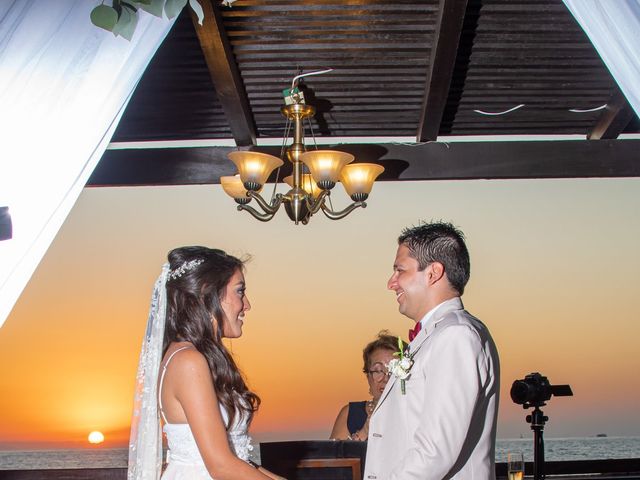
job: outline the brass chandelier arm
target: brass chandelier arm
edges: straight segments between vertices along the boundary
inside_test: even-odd
[[[273,200],[271,204],[267,203],[259,193],[252,191],[248,191],[247,194],[250,198],[257,200],[256,201],[264,211],[272,216],[277,212],[283,200],[282,194],[277,194]],[[250,207],[249,208],[254,211],[256,210]]]
[[[366,208],[367,204],[363,201],[359,202],[355,202],[351,204],[341,211],[335,212],[326,206],[324,202],[322,203],[321,207],[324,213],[329,219],[334,220],[338,220],[344,218],[354,210],[359,207]]]
[[[324,206],[326,197],[330,195],[330,190],[323,190],[316,199],[310,199],[310,195],[306,198],[307,206],[311,215],[315,214]]]
[[[267,222],[273,218],[275,214],[275,211],[271,213],[261,213],[252,207],[248,205],[238,205],[237,208],[238,211],[246,210],[255,218],[263,222]]]

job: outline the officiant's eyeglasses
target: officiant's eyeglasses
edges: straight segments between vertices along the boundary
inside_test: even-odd
[[[388,370],[374,369],[376,370],[367,370],[366,372],[374,381],[379,382],[386,378],[390,376],[390,372],[386,371]]]

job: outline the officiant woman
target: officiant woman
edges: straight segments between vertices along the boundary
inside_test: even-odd
[[[366,345],[363,351],[363,372],[366,377],[369,388],[370,400],[351,402],[341,409],[335,421],[330,438],[336,440],[352,440],[367,441],[369,418],[382,394],[389,378],[387,367],[389,361],[394,358],[394,352],[398,351],[398,337],[390,335],[386,330],[380,332],[375,340]]]

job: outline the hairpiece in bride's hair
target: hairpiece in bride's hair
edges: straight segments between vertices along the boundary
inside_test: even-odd
[[[170,280],[174,280],[180,277],[185,273],[193,269],[204,262],[204,259],[195,259],[184,263],[177,268],[169,272],[168,277]]]

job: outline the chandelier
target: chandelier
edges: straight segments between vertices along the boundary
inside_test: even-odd
[[[385,169],[380,165],[367,163],[353,163],[354,156],[345,152],[317,149],[306,151],[304,140],[304,121],[315,114],[315,108],[304,103],[302,95],[291,95],[292,103],[281,108],[281,112],[287,119],[287,123],[281,156],[292,163],[292,175],[282,179],[291,188],[286,194],[274,193],[268,201],[259,193],[273,171],[283,165],[283,160],[275,156],[255,151],[233,151],[228,154],[229,159],[237,166],[239,175],[221,177],[220,181],[225,192],[238,203],[237,209],[247,211],[258,220],[266,222],[272,219],[282,205],[293,222],[307,224],[311,216],[321,211],[330,219],[335,220],[342,219],[358,207],[365,208],[367,199],[375,180]],[[331,190],[339,180],[353,202],[341,211],[334,211],[331,204],[330,196]],[[293,126],[293,143],[285,148],[289,132]],[[249,204],[253,199],[257,205],[256,209]]]

